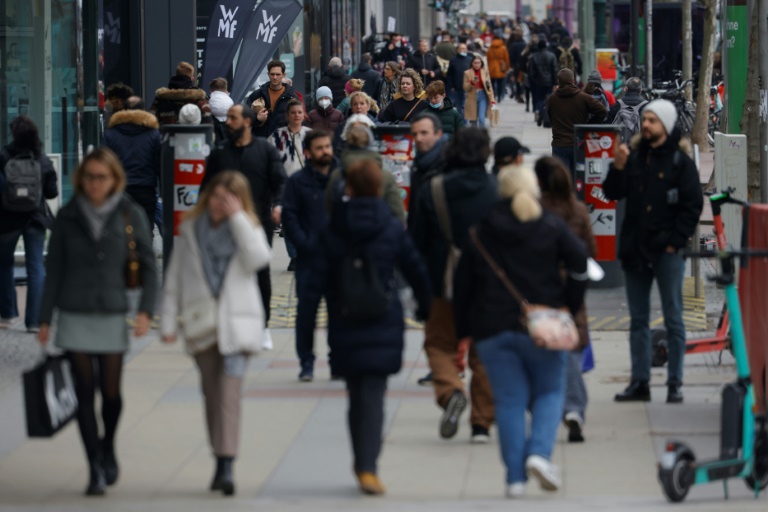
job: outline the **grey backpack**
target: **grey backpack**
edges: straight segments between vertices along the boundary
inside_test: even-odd
[[[14,212],[32,212],[38,209],[42,203],[43,196],[42,189],[42,167],[33,153],[24,153],[18,155],[10,160],[5,164],[4,171],[6,182],[2,195],[2,204],[6,210]]]
[[[622,133],[622,141],[627,142],[634,134],[639,132],[641,127],[641,118],[640,113],[642,109],[649,101],[645,101],[633,107],[626,104],[623,100],[619,100],[620,109],[618,111],[614,119],[612,124],[621,127]]]

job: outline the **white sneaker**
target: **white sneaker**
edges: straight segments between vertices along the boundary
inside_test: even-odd
[[[525,496],[526,488],[526,484],[523,482],[513,483],[508,485],[506,490],[506,494],[507,498],[515,499],[517,498],[521,498]]]
[[[527,475],[538,480],[542,489],[548,491],[557,491],[561,485],[561,482],[558,468],[549,461],[542,457],[537,455],[530,455],[527,459],[525,464]]]
[[[273,341],[271,337],[271,334],[269,329],[268,328],[264,330],[264,331],[262,339],[262,349],[265,350],[271,350],[274,348]]]

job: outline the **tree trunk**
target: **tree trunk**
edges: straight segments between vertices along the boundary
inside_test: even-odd
[[[702,47],[702,60],[699,70],[698,94],[696,100],[696,113],[692,136],[693,143],[698,145],[700,149],[709,148],[707,137],[709,123],[711,78],[713,71],[715,48],[715,33],[717,20],[716,16],[717,0],[706,0],[705,5],[703,42]]]
[[[759,85],[759,74],[758,31],[759,25],[756,6],[750,14],[750,25],[747,72],[746,93],[741,122],[741,133],[747,136],[747,169],[748,201],[753,202],[760,202],[760,152]]]
[[[682,78],[685,81],[693,78],[692,71],[692,0],[682,0],[682,9],[683,25],[682,29],[683,37],[683,55]],[[685,88],[687,101],[692,101],[692,85]]]

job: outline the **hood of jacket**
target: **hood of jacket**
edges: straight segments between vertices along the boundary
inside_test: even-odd
[[[159,129],[159,124],[157,118],[151,113],[141,110],[123,110],[112,115],[109,121],[109,128],[139,128],[141,132],[147,129]]]
[[[559,86],[555,94],[559,97],[571,97],[575,96],[583,91],[573,84],[569,84],[564,86]]]
[[[643,97],[641,93],[636,91],[627,91],[622,97],[621,99],[626,105],[631,106],[635,106],[647,100]],[[617,99],[617,104],[619,103]]]
[[[175,101],[192,102],[203,101],[207,99],[205,92],[201,89],[196,88],[182,89],[161,88],[156,91],[156,99],[164,101]]]
[[[338,80],[344,77],[345,73],[342,67],[329,67],[326,72],[326,76],[335,80]]]
[[[491,44],[491,48],[498,49],[505,47],[505,42],[501,39],[493,39]]]
[[[451,179],[446,182],[446,197],[448,201],[475,195],[479,192],[488,187],[488,182],[491,178],[488,174],[484,166],[457,168],[451,168],[449,164],[447,168],[451,175]]]
[[[364,73],[372,69],[370,65],[369,64],[365,62],[361,62],[356,69],[362,73]]]
[[[221,122],[225,122],[229,109],[234,103],[232,99],[228,94],[221,91],[215,91],[210,95],[209,105],[211,110],[211,114]]]
[[[370,240],[385,229],[393,221],[393,215],[384,201],[380,198],[362,197],[364,198],[354,198],[335,206],[331,222],[333,231],[353,244]]]
[[[185,75],[175,75],[169,80],[168,89],[195,89],[196,87],[192,79]]]
[[[692,158],[693,150],[693,145],[689,139],[682,136],[678,128],[675,128],[671,135],[668,136],[667,139],[663,145],[655,150],[665,152],[677,148]],[[647,141],[643,140],[642,133],[637,133],[630,139],[630,146],[632,150],[641,151],[648,151],[650,147]]]
[[[528,222],[522,222],[515,217],[511,210],[512,198],[504,198],[493,206],[486,218],[481,222],[481,229],[485,228],[491,230],[494,234],[495,244],[509,248],[513,250],[519,246],[521,241],[536,237],[541,227],[540,222],[551,214],[545,211],[539,219]]]

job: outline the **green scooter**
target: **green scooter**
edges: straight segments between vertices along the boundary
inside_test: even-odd
[[[721,273],[715,278],[716,282],[724,287],[727,307],[731,317],[732,348],[736,361],[738,380],[725,386],[722,392],[720,450],[720,458],[708,461],[697,461],[692,450],[681,441],[669,440],[658,467],[658,477],[665,495],[670,502],[682,502],[692,486],[722,480],[726,499],[728,495],[727,479],[743,478],[749,489],[754,490],[756,498],[768,485],[768,431],[766,427],[766,417],[754,415],[755,401],[745,340],[740,303],[735,282],[735,258],[768,257],[768,251],[732,251],[726,250],[719,253],[718,258],[721,264]],[[711,253],[689,253],[693,257],[711,257]]]

